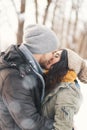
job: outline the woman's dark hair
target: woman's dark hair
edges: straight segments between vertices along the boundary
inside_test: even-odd
[[[51,68],[45,75],[46,89],[48,89],[48,90],[55,87],[56,84],[61,82],[63,78],[66,74],[68,70],[68,63],[67,50],[63,50],[61,54],[61,56],[60,61],[59,61],[52,66]]]

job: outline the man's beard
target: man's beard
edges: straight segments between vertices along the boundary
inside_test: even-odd
[[[47,69],[45,64],[40,64],[41,68],[43,69]]]

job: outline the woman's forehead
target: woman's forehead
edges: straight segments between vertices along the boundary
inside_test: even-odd
[[[63,50],[57,50],[55,53],[61,54]]]

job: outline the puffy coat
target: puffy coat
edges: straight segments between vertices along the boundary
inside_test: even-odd
[[[43,84],[41,79],[41,75],[38,73],[36,73],[32,65],[28,63],[27,62],[26,58],[22,52],[16,46],[12,46],[1,56],[0,57],[0,68],[2,68],[0,71],[0,130],[51,130],[52,128],[52,120],[49,120],[44,117],[41,116],[40,112],[41,104],[41,100],[43,89]]]
[[[72,130],[73,128],[73,118],[74,116],[78,111],[80,107],[81,103],[82,96],[80,91],[80,87],[79,89],[74,82],[72,83],[66,82],[68,83],[64,82],[61,82],[61,83],[57,85],[55,89],[53,90],[46,96],[42,106],[42,114],[49,119],[50,117],[50,119],[54,119],[54,126],[55,130]]]

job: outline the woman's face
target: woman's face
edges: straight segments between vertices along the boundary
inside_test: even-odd
[[[58,50],[60,51],[54,51],[52,54],[48,53],[50,54],[45,54],[43,59],[44,59],[42,63],[44,64],[42,64],[43,68],[44,68],[49,70],[53,64],[54,64],[59,61],[60,61],[62,50]]]

